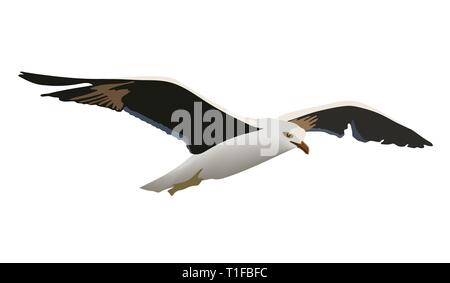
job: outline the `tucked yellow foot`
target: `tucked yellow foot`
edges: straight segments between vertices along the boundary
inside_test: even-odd
[[[178,191],[185,189],[192,186],[196,186],[200,184],[202,180],[202,179],[199,178],[199,175],[203,169],[200,169],[193,177],[186,181],[178,184],[176,184],[169,190],[168,191],[172,196]]]

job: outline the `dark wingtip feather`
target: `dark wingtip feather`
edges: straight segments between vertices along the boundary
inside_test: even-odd
[[[432,147],[433,145],[433,144],[427,140],[421,137],[420,141],[415,142],[411,143],[410,142],[407,146],[411,148],[426,148],[424,147],[428,146]]]
[[[18,76],[26,80],[27,80],[26,76],[27,74],[28,73],[24,72],[21,71]]]
[[[420,139],[420,141],[418,143],[422,149],[423,148],[426,146],[430,146],[431,147],[434,145],[431,142],[419,135],[418,135]]]
[[[22,70],[18,76],[30,82],[41,85],[58,86],[62,86],[73,85],[83,83],[90,83],[91,80],[82,79],[76,78],[61,77],[51,76],[39,74],[24,72]]]

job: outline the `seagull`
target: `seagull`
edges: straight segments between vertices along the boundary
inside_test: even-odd
[[[192,155],[183,163],[167,174],[142,187],[142,189],[159,192],[167,190],[172,195],[181,190],[198,185],[204,180],[225,178],[246,170],[291,150],[298,148],[308,155],[310,150],[305,141],[306,133],[315,132],[326,133],[340,138],[344,136],[346,130],[350,125],[354,139],[365,143],[371,141],[386,145],[393,144],[401,147],[422,148],[433,144],[412,130],[392,120],[369,106],[356,102],[340,102],[290,113],[276,118],[253,119],[236,116],[193,92],[181,84],[173,80],[160,78],[88,79],[60,77],[21,72],[20,77],[35,84],[51,86],[65,86],[69,88],[41,95],[47,97],[54,97],[62,101],[70,101],[84,104],[101,106],[119,112],[125,112],[183,141]]]

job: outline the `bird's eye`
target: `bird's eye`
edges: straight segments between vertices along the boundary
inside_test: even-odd
[[[284,135],[288,138],[292,138],[293,136],[294,135],[288,132],[284,132]]]

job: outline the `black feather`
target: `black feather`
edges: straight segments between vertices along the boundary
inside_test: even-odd
[[[65,77],[61,77],[44,75],[24,72],[21,72],[18,76],[28,81],[36,84],[54,86],[61,86],[74,85],[83,83],[87,83],[94,84],[101,82],[105,80],[91,79],[71,78]]]

